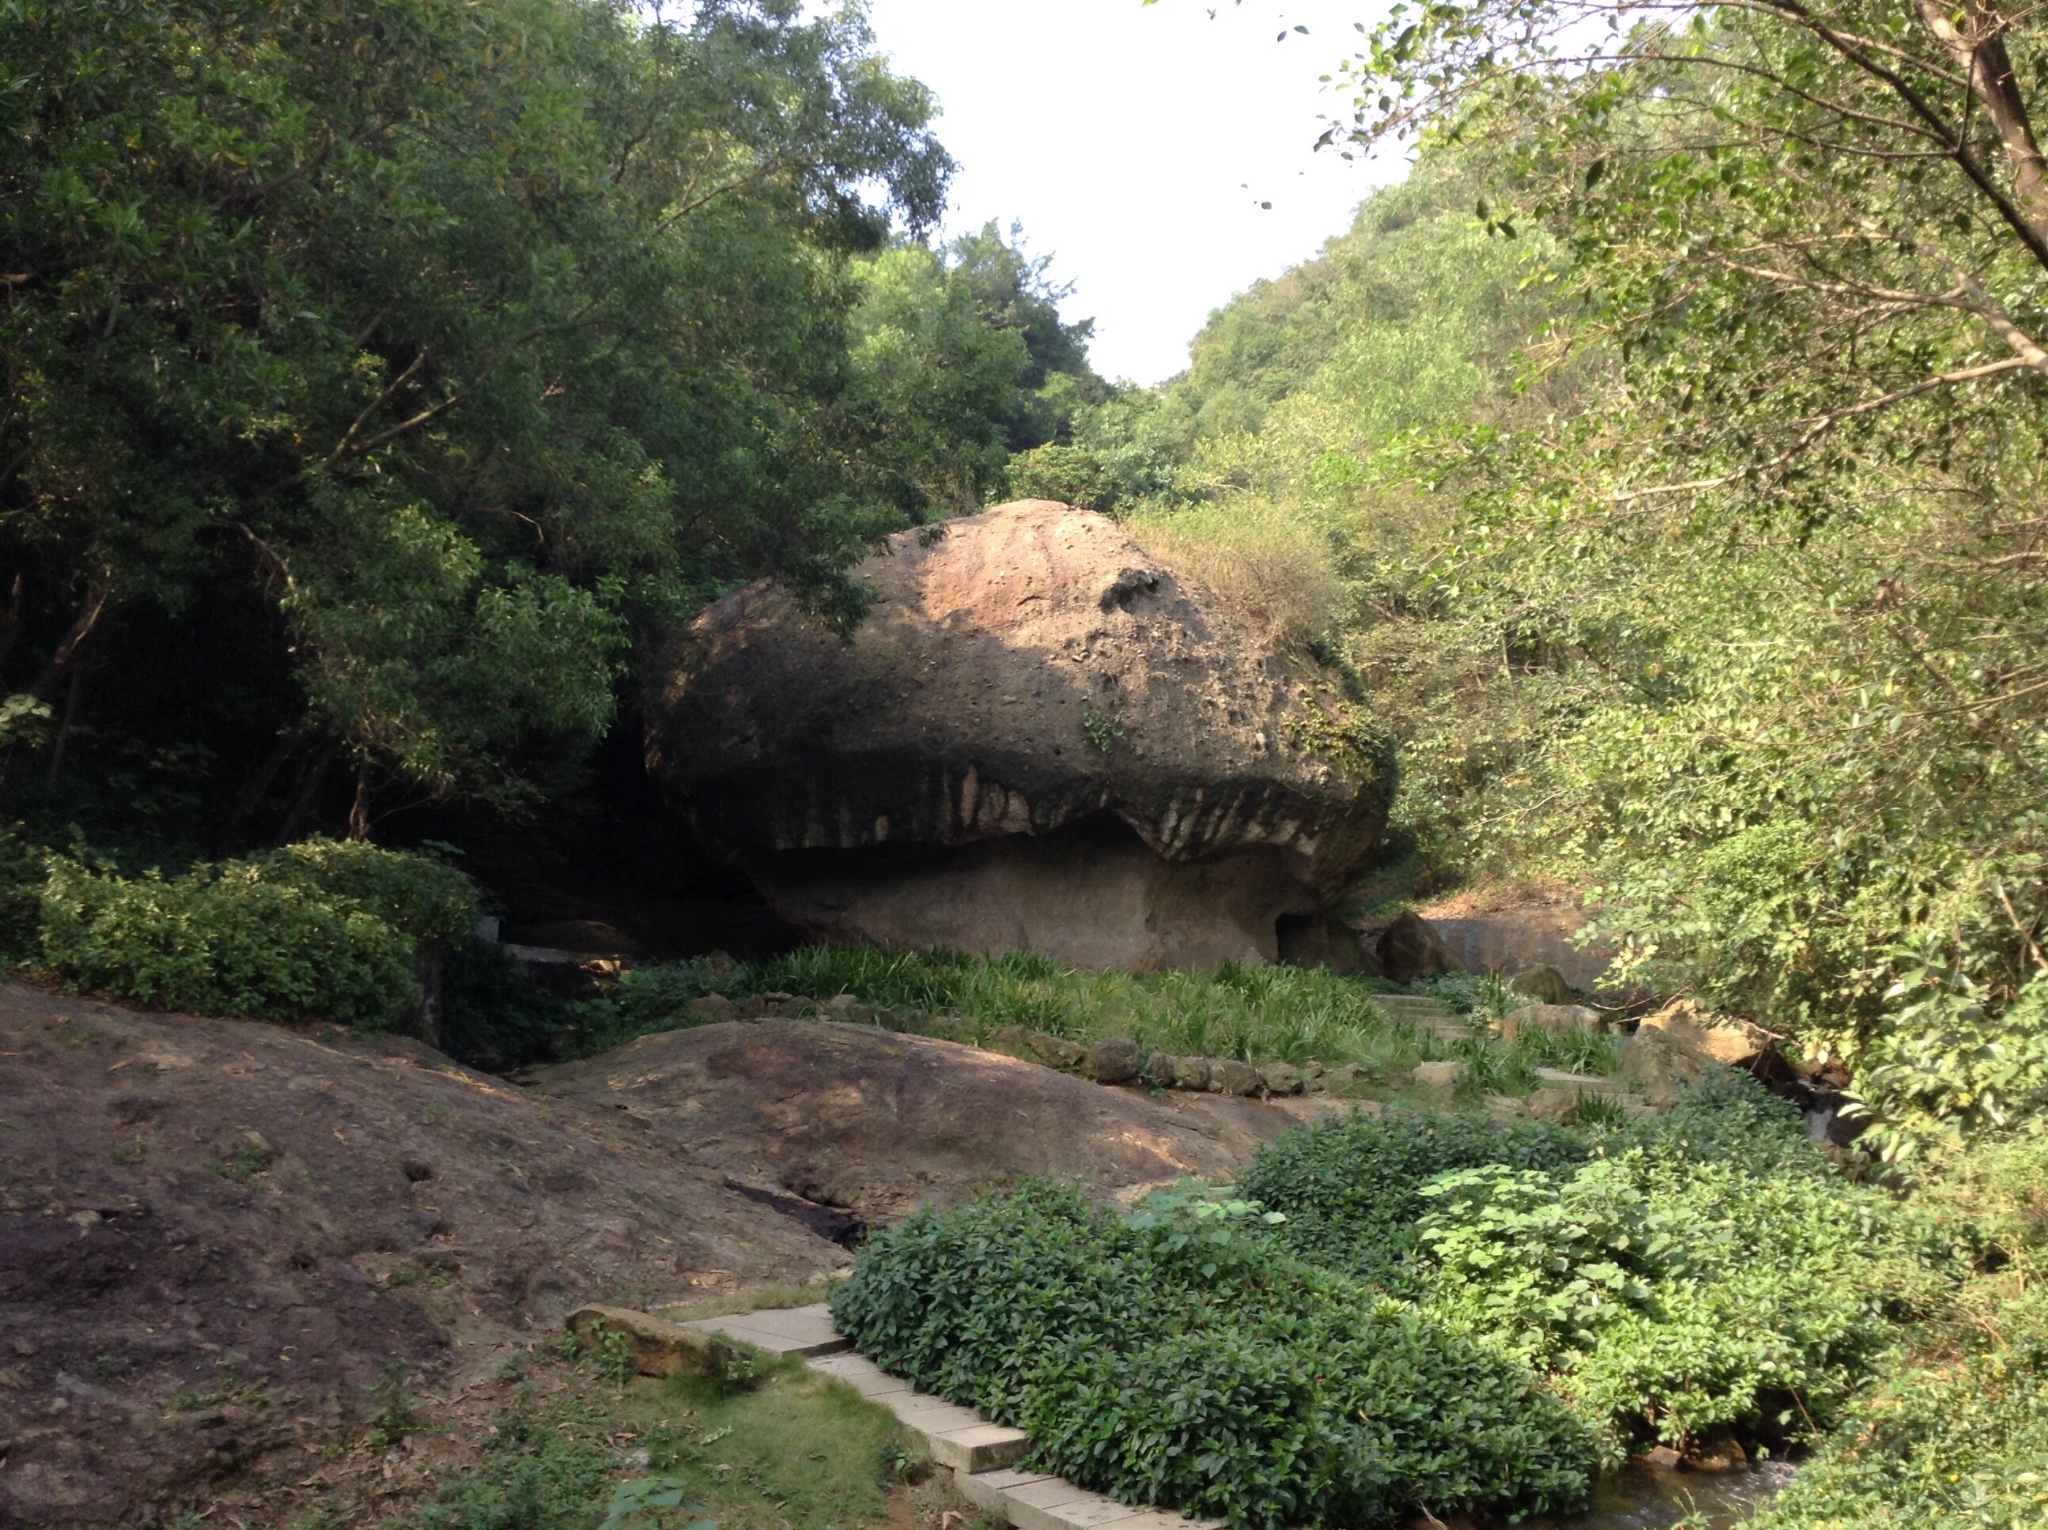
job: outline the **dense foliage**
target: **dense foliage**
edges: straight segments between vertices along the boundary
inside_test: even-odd
[[[1383,1285],[1399,1286],[1416,1245],[1425,1203],[1422,1187],[1439,1175],[1485,1165],[1526,1171],[1561,1170],[1583,1161],[1590,1151],[1581,1136],[1545,1122],[1498,1127],[1478,1118],[1392,1109],[1381,1116],[1352,1112],[1290,1132],[1262,1151],[1239,1181],[1244,1195],[1285,1214],[1283,1241],[1303,1259]]]
[[[326,1019],[377,1030],[402,1018],[422,997],[415,971],[422,945],[465,935],[474,918],[475,889],[464,875],[426,856],[317,839],[250,860],[201,865],[174,879],[152,872],[132,879],[58,856],[50,859],[40,898],[41,955],[48,966],[79,987],[184,1011],[275,1019]]]
[[[1892,3],[1694,8],[1622,0],[1474,1],[1399,10],[1350,63],[1360,141],[1419,133],[1418,167],[1315,261],[1247,293],[1210,323],[1189,371],[1136,416],[1171,464],[1155,492],[1120,509],[1140,531],[1355,670],[1371,713],[1400,740],[1405,787],[1382,893],[1427,893],[1469,877],[1555,876],[1594,895],[1630,975],[1749,1014],[1850,1065],[1882,1123],[1870,1143],[1895,1160],[2039,1116],[2048,1096],[2041,1027],[2048,856],[2040,807],[2048,772],[2041,692],[2048,586],[2040,485],[2048,204],[2031,118],[2042,82],[2039,19],[1977,4],[1958,12]]]
[[[0,732],[18,805],[100,817],[109,840],[155,828],[219,853],[347,822],[359,837],[391,811],[448,795],[517,809],[565,781],[677,622],[733,581],[773,573],[839,621],[861,607],[842,570],[884,531],[976,505],[1002,483],[1008,450],[1055,438],[1079,400],[1103,395],[1039,262],[989,229],[941,253],[897,239],[935,219],[950,170],[924,89],[887,71],[857,6],[814,11],[785,0],[714,0],[675,20],[606,0],[526,0],[480,8],[453,0],[184,0],[83,6],[28,1],[0,29],[0,602]]]
[[[1185,1185],[1117,1215],[1045,1186],[916,1220],[870,1244],[833,1311],[864,1352],[918,1385],[1032,1429],[1050,1468],[1123,1497],[1225,1515],[1235,1523],[1378,1524],[1405,1510],[1569,1503],[1568,1481],[1658,1442],[1684,1449],[1730,1434],[1754,1451],[1817,1439],[1843,1419],[1888,1417],[1859,1398],[1910,1322],[1943,1320],[1982,1247],[1969,1222],[1944,1222],[1838,1178],[1788,1108],[1732,1075],[1701,1087],[1667,1117],[1589,1133],[1554,1127],[1494,1128],[1475,1120],[1400,1109],[1299,1128],[1266,1148],[1232,1192]],[[1972,1373],[1990,1387],[1969,1428],[2027,1448],[2042,1417],[2040,1387],[2024,1378],[2025,1344]],[[1518,1409],[1552,1442],[1548,1473],[1535,1473],[1527,1436],[1498,1432]],[[1370,1490],[1346,1478],[1346,1461],[1381,1474]],[[1434,1388],[1434,1403],[1414,1412],[1410,1388]],[[1552,1410],[1559,1401],[1586,1431],[1575,1435]]]
[[[924,1213],[874,1239],[832,1302],[835,1321],[867,1355],[921,1387],[1032,1430],[1040,1461],[1083,1486],[1266,1530],[1302,1523],[1359,1526],[1387,1523],[1414,1506],[1560,1510],[1582,1503],[1593,1458],[1590,1435],[1533,1386],[1527,1372],[1352,1280],[1295,1261],[1259,1235],[1260,1218],[1247,1203],[1210,1199],[1193,1190],[1158,1197],[1128,1218],[1042,1185],[945,1213]]]

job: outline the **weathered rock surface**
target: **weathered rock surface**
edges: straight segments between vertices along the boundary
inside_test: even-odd
[[[1541,1004],[1562,1006],[1572,1004],[1574,997],[1573,989],[1560,970],[1553,965],[1544,964],[1530,968],[1515,975],[1506,986],[1513,993],[1531,998]]]
[[[744,1181],[858,1212],[872,1222],[894,1222],[924,1204],[949,1205],[1036,1174],[1072,1178],[1108,1195],[1191,1176],[1229,1178],[1260,1145],[1300,1119],[1269,1105],[1180,1094],[1152,1098],[1141,1090],[1109,1088],[1035,1063],[949,1041],[823,1021],[760,1019],[647,1036],[598,1058],[536,1070],[535,1086],[552,1096],[602,1110],[628,1129],[688,1153],[702,1166]]]
[[[551,1331],[579,1301],[633,1289],[655,1300],[693,1299],[723,1286],[820,1278],[846,1263],[846,1251],[725,1188],[722,1175],[618,1113],[533,1097],[408,1041],[125,1009],[12,984],[0,986],[0,1368],[0,1525],[167,1523],[225,1473],[295,1481],[317,1464],[316,1450],[359,1424],[378,1373],[395,1358],[415,1363],[429,1387],[493,1368],[500,1340]]]
[[[849,642],[800,612],[786,591],[760,584],[721,600],[693,622],[668,681],[650,701],[650,760],[707,846],[740,862],[778,911],[817,937],[975,950],[1036,949],[1078,965],[1150,969],[1279,959],[1278,919],[1313,917],[1369,856],[1384,823],[1393,776],[1338,740],[1328,679],[1307,661],[1279,652],[1203,587],[1156,563],[1104,516],[1030,500],[897,537],[858,570],[877,600]]]
[[[1469,1065],[1461,1060],[1437,1060],[1418,1063],[1412,1071],[1412,1079],[1417,1086],[1438,1090],[1452,1090],[1463,1084],[1469,1073]]]
[[[1525,1032],[1544,1032],[1559,1033],[1577,1030],[1601,1032],[1606,1029],[1605,1018],[1597,1011],[1584,1005],[1539,1003],[1524,1006],[1503,1016],[1499,1023],[1501,1039],[1511,1042]]]
[[[1614,951],[1606,942],[1597,940],[1581,947],[1576,940],[1589,918],[1579,903],[1568,901],[1518,901],[1499,906],[1472,906],[1456,901],[1421,911],[1464,970],[1512,975],[1544,966],[1554,968],[1573,989],[1590,993],[1604,984]]]
[[[1682,1089],[1698,1082],[1709,1068],[1720,1065],[1760,1072],[1759,1063],[1766,1057],[1776,1058],[1773,1038],[1759,1027],[1738,1018],[1717,1015],[1689,1000],[1679,999],[1642,1021],[1624,1053],[1623,1078],[1652,1105],[1665,1109],[1676,1103]]]
[[[1129,1082],[1138,1077],[1143,1059],[1136,1042],[1126,1037],[1106,1037],[1089,1046],[1081,1064],[1083,1075],[1099,1084],[1119,1084]]]

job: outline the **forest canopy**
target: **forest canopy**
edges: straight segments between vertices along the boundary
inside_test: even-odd
[[[0,30],[0,596],[9,742],[39,735],[38,775],[113,792],[132,821],[147,779],[210,811],[218,843],[305,833],[351,775],[358,835],[388,806],[437,796],[528,806],[609,727],[636,664],[676,621],[737,580],[773,574],[839,622],[860,609],[845,568],[884,532],[973,505],[1002,479],[1007,449],[1063,429],[1059,387],[1093,389],[1081,326],[1062,326],[1042,271],[992,230],[941,253],[912,242],[940,213],[950,170],[925,89],[888,71],[856,6],[820,14],[786,0],[710,0],[679,23],[607,0],[384,1],[122,0],[92,7],[24,0]],[[945,294],[913,291],[907,330],[898,299],[911,274]]]

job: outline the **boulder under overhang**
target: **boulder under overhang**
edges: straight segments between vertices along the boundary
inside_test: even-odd
[[[742,854],[739,862],[778,913],[819,940],[835,943],[865,942],[914,949],[952,949],[990,957],[1012,951],[1037,952],[1068,966],[1147,972],[1176,968],[1208,970],[1228,960],[1255,966],[1280,961],[1283,921],[1312,918],[1320,904],[1299,856],[1269,845],[1241,845],[1193,862],[1162,858],[1115,814],[1104,812],[1042,834],[1014,834],[957,845],[880,845],[854,850],[801,850]]]

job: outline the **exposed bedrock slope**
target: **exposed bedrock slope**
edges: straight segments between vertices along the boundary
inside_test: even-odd
[[[199,1499],[212,1478],[244,1470],[282,1481],[306,1474],[314,1450],[362,1419],[381,1369],[396,1359],[419,1366],[428,1384],[494,1367],[503,1340],[549,1331],[580,1301],[682,1299],[714,1285],[817,1277],[846,1263],[845,1251],[733,1191],[678,1144],[619,1113],[541,1098],[462,1068],[417,1043],[139,1011],[0,985],[0,1459],[0,1524],[133,1524]]]
[[[895,538],[857,571],[877,597],[849,642],[806,615],[780,587],[759,584],[721,600],[695,619],[650,707],[650,761],[706,845],[741,862],[782,914],[816,935],[979,950],[1034,949],[1080,964],[1148,968],[1278,958],[1274,920],[1320,909],[1372,853],[1393,789],[1391,768],[1340,736],[1330,678],[1306,659],[1281,651],[1204,587],[1157,563],[1104,516],[1029,500]]]
[[[617,1112],[724,1174],[858,1212],[870,1221],[894,1222],[923,1205],[951,1205],[1037,1174],[1075,1180],[1104,1195],[1121,1196],[1187,1176],[1232,1179],[1263,1142],[1331,1104],[1326,1101],[1261,1102],[1103,1087],[1039,1065],[961,1044],[864,1026],[805,1020],[723,1022],[645,1037],[597,1058],[537,1070],[536,1087],[570,1101]]]

